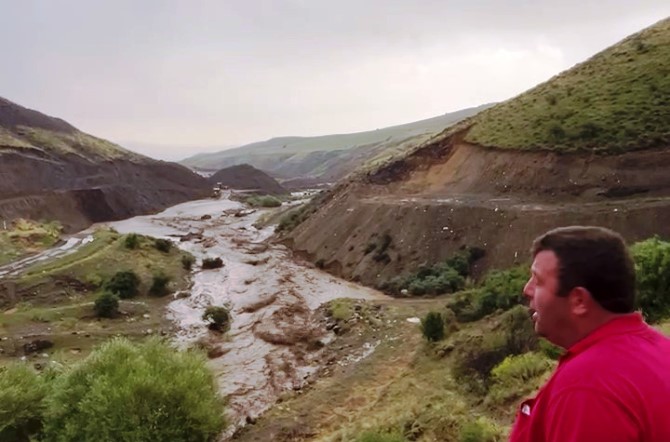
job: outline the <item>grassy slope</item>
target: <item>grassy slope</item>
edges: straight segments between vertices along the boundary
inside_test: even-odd
[[[108,160],[125,159],[135,161],[142,161],[148,158],[127,150],[111,142],[77,131],[73,133],[65,133],[38,128],[19,126],[13,131],[0,127],[0,153],[7,148],[23,150],[31,150],[60,155],[73,154],[91,160]]]
[[[84,355],[96,344],[118,334],[134,337],[143,337],[147,328],[156,331],[169,325],[163,317],[162,310],[169,301],[170,297],[157,298],[147,295],[154,273],[162,272],[171,277],[170,289],[173,291],[187,289],[189,272],[182,267],[181,258],[185,253],[175,247],[167,254],[154,249],[152,238],[141,237],[139,247],[133,251],[124,247],[124,237],[112,231],[100,230],[95,233],[95,240],[83,246],[74,253],[47,263],[38,264],[26,270],[16,282],[18,293],[40,293],[0,315],[0,335],[10,338],[2,346],[8,356],[22,345],[21,336],[33,335],[52,340],[55,344],[54,350],[69,358],[78,358]],[[121,301],[120,310],[126,313],[117,319],[99,320],[93,316],[92,304],[101,289],[101,284],[115,273],[122,270],[132,270],[141,277],[140,294],[136,299]]]
[[[484,396],[468,390],[453,376],[452,367],[460,343],[469,336],[487,334],[496,328],[501,315],[493,315],[476,322],[459,325],[460,329],[439,344],[429,345],[423,341],[418,325],[405,321],[409,317],[422,316],[429,310],[442,310],[446,300],[442,299],[407,300],[385,305],[382,325],[370,325],[360,321],[331,345],[346,347],[380,339],[380,343],[372,355],[356,364],[342,367],[335,364],[331,372],[304,391],[290,393],[258,421],[235,438],[239,442],[270,440],[281,442],[300,440],[327,442],[356,442],[365,433],[381,434],[388,432],[404,435],[400,440],[425,442],[474,440],[481,441],[504,441],[513,421],[515,409],[521,398],[532,395],[548,377],[551,371],[502,387],[503,395],[495,395],[502,390],[494,387]],[[341,316],[345,324],[351,315],[345,307],[350,300],[337,300],[330,303],[334,316]],[[473,428],[478,429],[489,428],[490,437],[464,435]],[[670,336],[670,321],[657,327]]]
[[[483,112],[474,119],[475,123],[465,139],[470,142],[503,148],[532,149],[542,148],[560,151],[585,150],[624,151],[670,145],[670,19],[665,19],[655,25],[629,37],[586,61],[517,97]]]
[[[6,230],[0,230],[0,266],[15,260],[19,259],[27,255],[41,251],[52,246],[59,240],[61,228],[58,223],[52,223],[46,224],[23,220],[17,220]]]
[[[247,162],[257,156],[272,154],[279,154],[288,156],[303,155],[320,151],[347,150],[385,142],[391,146],[399,143],[410,137],[437,133],[452,124],[476,113],[487,105],[476,108],[468,109],[412,123],[359,133],[331,135],[314,137],[288,137],[274,138],[266,141],[254,143],[237,148],[210,154],[199,154],[181,161],[185,166],[216,169],[227,159],[240,157],[239,163]]]

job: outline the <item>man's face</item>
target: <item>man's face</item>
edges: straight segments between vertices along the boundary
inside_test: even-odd
[[[545,250],[538,253],[535,257],[531,267],[531,276],[524,288],[524,294],[529,300],[529,308],[536,332],[556,345],[565,346],[563,337],[569,330],[571,317],[568,298],[558,296],[559,280],[559,260],[553,251]]]

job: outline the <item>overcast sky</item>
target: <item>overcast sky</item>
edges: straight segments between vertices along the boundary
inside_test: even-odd
[[[489,102],[510,98],[635,32],[670,15],[669,0],[401,0],[243,0],[193,1],[147,0],[0,0],[0,96],[68,121],[81,129],[159,159],[180,159],[195,153],[287,135],[313,135],[354,132],[410,122]]]

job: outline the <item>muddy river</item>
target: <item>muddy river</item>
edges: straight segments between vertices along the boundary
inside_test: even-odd
[[[252,211],[225,196],[220,199],[195,201],[172,207],[157,215],[143,216],[107,224],[122,233],[133,232],[170,239],[199,259],[221,257],[225,266],[214,270],[196,270],[192,276],[193,283],[189,293],[178,294],[168,307],[166,314],[177,325],[176,342],[181,347],[203,344],[218,355],[208,362],[216,375],[221,394],[229,399],[227,407],[229,427],[223,439],[229,438],[236,429],[263,413],[286,391],[300,389],[311,380],[321,365],[321,347],[333,339],[332,332],[326,330],[322,322],[314,320],[314,311],[324,302],[341,297],[371,299],[387,299],[384,295],[373,290],[344,281],[295,260],[288,248],[270,241],[274,227],[259,229],[252,226],[266,210]],[[209,331],[201,318],[206,306],[228,306],[232,315],[232,328],[225,336]],[[360,356],[369,353],[369,349],[362,348]]]

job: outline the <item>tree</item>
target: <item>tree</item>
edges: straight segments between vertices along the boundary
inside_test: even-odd
[[[421,322],[421,326],[422,332],[425,338],[430,342],[435,342],[440,340],[444,338],[444,321],[441,313],[437,312],[431,311],[423,318]]]
[[[118,271],[105,285],[106,290],[116,294],[122,299],[134,298],[138,293],[139,283],[140,285],[140,279],[136,273],[132,271]]]
[[[116,338],[96,349],[90,356],[54,381],[52,393],[47,400],[47,410],[44,428],[44,442],[79,441],[126,442],[175,441],[212,441],[223,428],[223,404],[216,394],[217,390],[212,373],[207,369],[205,356],[196,352],[179,352],[166,343],[155,338],[141,345],[134,345],[126,339]]]
[[[5,441],[28,442],[41,432],[44,410],[44,399],[47,393],[47,388],[44,379],[24,364],[14,363],[0,369],[0,440]]]
[[[113,318],[118,314],[119,300],[118,296],[108,291],[104,291],[95,301],[94,306],[94,310],[97,316],[103,318]]]

